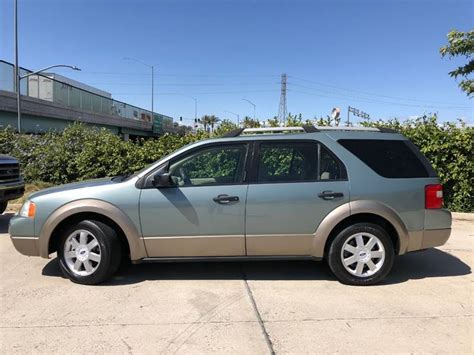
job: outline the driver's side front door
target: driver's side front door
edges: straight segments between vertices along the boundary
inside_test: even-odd
[[[149,257],[232,256],[245,256],[245,206],[248,186],[244,180],[249,148],[248,143],[231,143],[205,145],[184,153],[171,161],[159,170],[170,173],[172,187],[151,187],[142,189],[140,200],[140,216],[142,232]]]

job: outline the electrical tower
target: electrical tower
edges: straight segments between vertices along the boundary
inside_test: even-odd
[[[286,100],[287,84],[287,75],[282,73],[281,78],[281,94],[279,107],[278,120],[282,126],[285,122],[287,118],[287,104]]]

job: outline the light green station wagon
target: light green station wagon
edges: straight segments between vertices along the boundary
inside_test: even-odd
[[[390,130],[371,128],[332,128],[305,126],[282,128],[238,129],[221,138],[202,141],[185,147],[130,176],[122,176],[82,182],[51,188],[32,194],[22,207],[20,212],[10,220],[9,233],[16,248],[21,254],[46,258],[57,251],[61,270],[73,281],[84,284],[95,284],[105,281],[117,271],[121,260],[128,258],[134,263],[145,261],[248,260],[301,259],[326,260],[337,278],[345,284],[368,285],[381,281],[390,272],[395,256],[444,244],[449,237],[451,229],[451,213],[443,207],[442,187],[428,161],[406,137]]]

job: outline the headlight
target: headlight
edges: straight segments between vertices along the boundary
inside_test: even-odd
[[[20,210],[19,215],[25,217],[33,218],[35,215],[36,210],[36,206],[34,202],[27,200],[23,205]]]

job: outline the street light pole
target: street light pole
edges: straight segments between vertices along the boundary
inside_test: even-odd
[[[21,110],[20,75],[19,67],[18,48],[18,1],[16,0],[14,2],[14,34],[15,68],[14,75],[15,73],[15,87],[17,99],[17,128],[19,134],[21,131]]]
[[[256,105],[254,103],[247,99],[243,98],[242,100],[247,102],[253,106],[253,118],[255,122],[256,116]]]
[[[240,115],[236,113],[229,111],[225,110],[227,111],[223,111],[231,114],[232,114],[237,117],[237,124],[240,128]]]
[[[35,75],[47,70],[58,67],[65,67],[70,68],[74,70],[80,71],[80,69],[75,66],[60,64],[54,65],[26,74],[22,76],[20,73],[18,53],[18,0],[14,0],[14,40],[15,62],[15,68],[14,72],[15,78],[15,84],[17,104],[17,127],[18,133],[21,133],[21,80],[30,76]]]
[[[141,60],[135,58],[127,57],[123,57],[124,60],[128,60],[135,61],[150,68],[151,68],[151,84],[152,82],[151,89],[151,104],[152,120],[153,122],[154,110],[154,65],[151,65],[146,63]]]
[[[20,87],[21,79],[24,79],[30,76],[40,74],[40,73],[53,68],[62,67],[69,68],[73,70],[79,71],[82,70],[75,66],[62,64],[57,64],[59,65],[52,65],[36,71],[23,75],[23,76],[18,73],[17,79],[17,119],[18,133],[21,133],[21,96]]]
[[[154,67],[152,64],[151,68],[152,76],[152,85],[151,89],[152,93],[151,100],[151,105],[152,117],[151,119],[153,124],[154,116]]]

